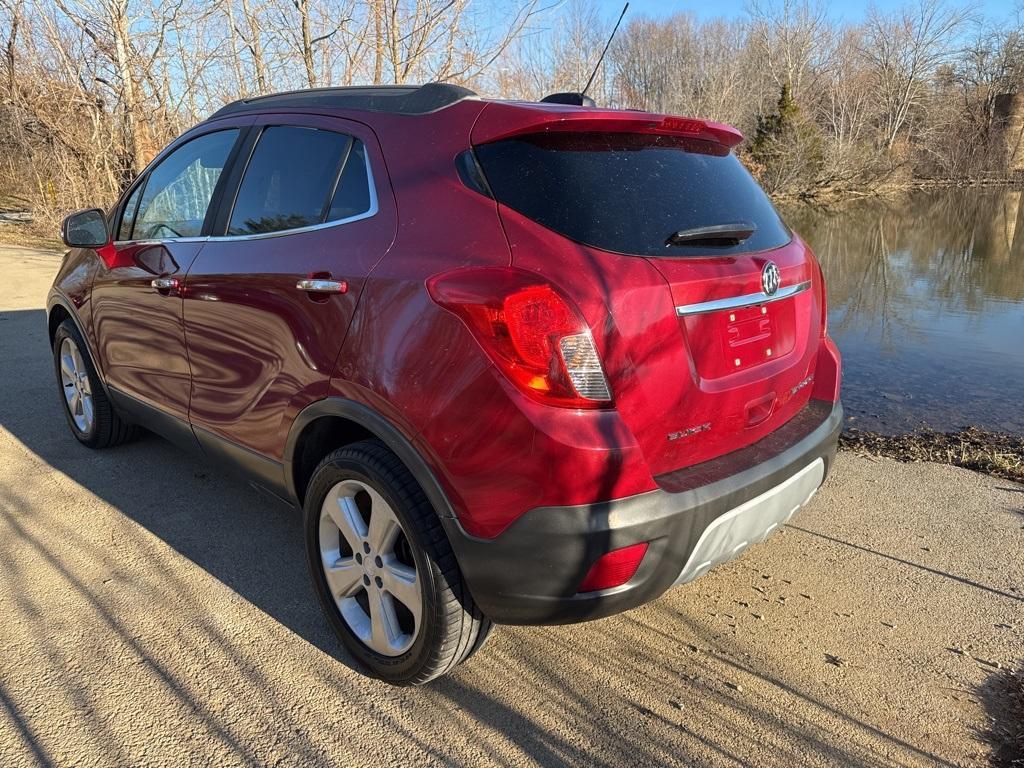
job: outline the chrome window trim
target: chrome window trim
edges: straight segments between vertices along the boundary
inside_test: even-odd
[[[808,290],[811,286],[811,281],[805,281],[800,283],[778,289],[776,293],[770,296],[762,292],[684,305],[675,307],[677,316],[687,316],[748,307],[765,304],[792,297]]]
[[[367,174],[367,181],[369,188],[370,206],[367,211],[350,217],[303,227],[264,233],[259,233],[240,235],[231,235],[211,236],[207,239],[212,242],[255,240],[303,233],[321,230],[370,218],[378,213],[379,209],[375,178],[372,170],[369,148],[366,142],[356,136],[351,136],[352,140],[359,140],[364,146],[364,158]],[[238,185],[239,190],[244,180],[244,173]],[[330,130],[328,129],[313,129],[317,130]]]
[[[120,246],[125,245],[158,245],[168,243],[193,243],[204,242],[210,239],[208,236],[192,236],[188,237],[157,239],[121,240],[112,240],[112,244]]]

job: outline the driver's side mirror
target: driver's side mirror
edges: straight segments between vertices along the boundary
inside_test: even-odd
[[[70,214],[63,220],[61,229],[62,239],[67,246],[75,248],[99,248],[108,244],[110,240],[104,213],[99,209],[87,209]]]

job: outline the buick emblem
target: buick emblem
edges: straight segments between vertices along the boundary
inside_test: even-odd
[[[781,279],[779,268],[773,261],[769,261],[763,266],[761,280],[762,290],[766,296],[773,296],[777,291],[780,285]]]

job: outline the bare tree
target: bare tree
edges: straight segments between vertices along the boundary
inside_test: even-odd
[[[752,0],[748,10],[752,20],[751,41],[774,81],[776,95],[781,87],[788,84],[796,101],[802,103],[806,100],[806,91],[812,86],[807,81],[814,77],[818,70],[823,52],[827,50],[833,30],[827,19],[825,6],[817,0]]]
[[[471,82],[493,65],[534,18],[558,1],[542,4],[542,0],[508,0],[492,3],[487,9],[475,6],[468,0],[374,0],[371,6],[375,15],[375,34],[377,34],[376,15],[380,11],[379,37],[375,45],[374,74],[380,73],[378,79],[400,84],[415,80]]]
[[[688,14],[678,14],[663,20],[637,19],[627,26],[613,50],[617,92],[624,105],[657,111],[684,114],[740,124],[752,128],[752,116],[760,106],[760,88],[750,87],[759,80],[752,49],[747,44],[749,32],[746,23],[717,20],[701,22]]]
[[[228,0],[224,5],[230,31],[233,39],[237,39],[247,53],[255,82],[256,93],[266,93],[270,87],[264,50],[264,40],[262,3],[258,4],[252,0],[241,0],[240,5],[236,10],[236,0]],[[246,80],[241,63],[237,58],[237,49],[233,43],[232,51],[235,56],[233,63],[235,77],[243,94],[251,91],[243,85]]]
[[[544,16],[520,35],[498,61],[494,82],[498,94],[512,98],[541,98],[548,94],[561,91],[581,91],[597,65],[599,57],[611,28],[610,24],[602,18],[595,0],[569,0],[558,16]],[[589,93],[603,101],[610,98],[609,62],[607,56],[599,68]]]
[[[282,13],[282,31],[294,39],[294,45],[300,56],[305,74],[305,85],[312,88],[318,86],[322,80],[330,79],[323,67],[317,67],[318,52],[343,30],[346,24],[352,20],[347,7],[322,5],[315,0],[290,0],[289,5],[295,19],[290,19],[287,14]],[[314,32],[314,24],[318,28]]]
[[[834,45],[825,58],[826,63],[819,77],[821,93],[816,102],[816,116],[829,138],[826,144],[823,172],[825,184],[849,184],[871,178],[884,169],[873,146],[873,126],[877,120],[879,108],[874,92],[874,76],[863,55],[863,29],[851,26],[834,39]]]
[[[961,90],[962,100],[966,113],[976,120],[982,133],[989,135],[995,123],[995,103],[997,95],[1024,89],[1024,29],[1019,25],[1015,27],[996,25],[981,28],[975,36],[968,41],[953,71],[953,78]]]
[[[949,61],[954,55],[952,43],[954,37],[972,17],[971,9],[948,6],[943,0],[917,0],[917,4],[894,14],[885,14],[873,5],[869,7],[862,52],[873,65],[877,98],[883,106],[881,142],[886,149],[892,149],[913,108],[921,103],[927,92],[927,79],[934,74],[940,65]]]
[[[8,98],[12,100],[16,97],[15,70],[19,28],[21,24],[24,8],[23,0],[1,0],[0,7],[3,11],[7,19],[6,27],[8,31],[4,43],[5,69],[5,81]]]
[[[168,114],[156,73],[156,68],[168,37],[182,9],[184,0],[164,0],[151,4],[126,0],[53,0],[55,10],[64,20],[80,30],[93,44],[95,52],[103,62],[102,71],[96,74],[97,81],[107,88],[119,115],[124,144],[124,168],[127,179],[142,170],[153,150],[165,140]]]

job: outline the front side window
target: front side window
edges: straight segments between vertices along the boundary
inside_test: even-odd
[[[371,206],[364,147],[359,140],[336,132],[296,126],[274,126],[264,129],[254,149],[239,189],[229,222],[227,234],[232,236],[262,234],[300,228],[351,217],[366,212]]]
[[[131,239],[140,198],[145,186],[144,182],[137,185],[131,194],[125,206],[118,229],[116,239],[119,241],[126,241]]]
[[[119,238],[137,240],[182,238],[200,236],[205,218],[217,184],[239,132],[233,129],[206,134],[190,141],[177,149],[152,170],[145,184],[133,221],[129,219],[136,193],[132,195],[119,228]]]

